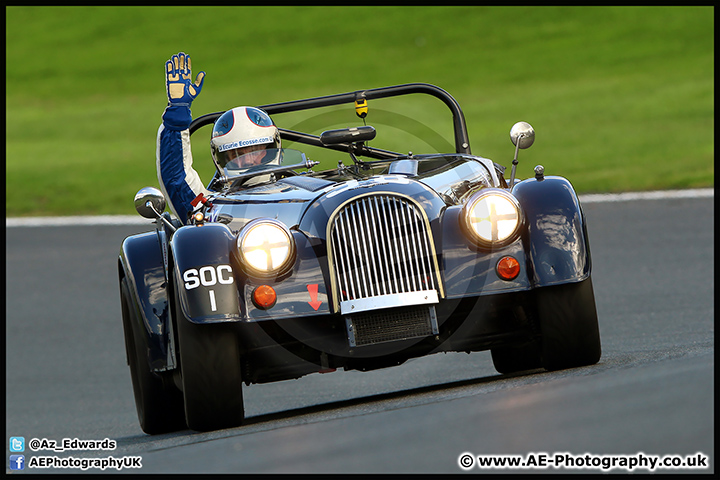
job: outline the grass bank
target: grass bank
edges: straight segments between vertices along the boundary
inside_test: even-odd
[[[256,105],[411,82],[429,82],[447,90],[460,102],[466,116],[473,152],[510,167],[513,151],[508,135],[511,124],[522,119],[533,124],[538,135],[532,148],[522,153],[518,177],[530,176],[535,164],[544,164],[547,173],[565,176],[582,193],[714,186],[714,8],[708,7],[6,7],[6,211],[8,216],[102,214],[133,214],[132,197],[141,186],[157,184],[154,161],[156,133],[165,104],[164,60],[181,49],[192,56],[194,69],[208,72],[203,92],[193,105],[194,116],[245,104]],[[420,106],[371,107],[368,124],[397,121],[399,113],[421,121],[424,126],[447,137],[448,123],[444,107],[420,102]],[[213,171],[206,137],[193,145],[196,166],[203,179],[209,180]],[[300,118],[275,119],[287,129],[300,123]]]

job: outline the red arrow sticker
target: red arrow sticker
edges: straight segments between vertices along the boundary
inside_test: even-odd
[[[318,284],[308,284],[307,287],[310,297],[311,301],[308,302],[313,309],[317,311],[322,303],[322,302],[318,300]]]

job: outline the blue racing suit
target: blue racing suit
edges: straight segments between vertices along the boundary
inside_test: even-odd
[[[203,193],[206,197],[209,193],[203,184],[198,174],[192,167],[193,162],[191,148],[189,126],[192,119],[189,105],[177,105],[169,104],[162,115],[163,122],[159,128],[157,137],[156,164],[159,184],[167,200],[168,206],[181,222],[186,223],[193,208],[191,204],[198,194]]]

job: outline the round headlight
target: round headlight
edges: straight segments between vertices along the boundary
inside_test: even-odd
[[[462,216],[467,230],[472,239],[485,246],[503,246],[515,240],[521,224],[521,218],[519,205],[516,199],[511,195],[502,190],[492,189],[486,189],[472,196],[464,207]]]
[[[263,274],[275,274],[283,270],[293,260],[295,248],[292,235],[287,227],[280,222],[272,219],[262,218],[253,220],[244,226],[237,236],[237,245],[242,263],[254,273]]]

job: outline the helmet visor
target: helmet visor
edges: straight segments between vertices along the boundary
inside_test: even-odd
[[[221,168],[227,168],[231,170],[246,168],[267,163],[273,160],[274,156],[269,154],[267,150],[272,150],[277,147],[275,139],[271,137],[267,137],[246,142],[237,142],[221,145],[217,148],[216,155],[216,160]]]
[[[218,154],[218,158],[222,158],[225,164],[224,169],[229,173],[235,172],[239,173],[250,168],[265,165],[272,163],[278,163],[273,160],[278,159],[280,150],[273,147],[272,143],[263,145],[255,145],[251,147],[243,147],[239,149],[230,150]],[[224,157],[219,156],[224,155]]]

